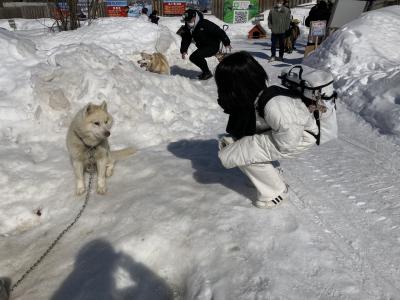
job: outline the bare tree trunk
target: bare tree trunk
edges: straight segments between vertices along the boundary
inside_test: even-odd
[[[55,16],[54,18],[56,19],[58,28],[59,28],[59,31],[64,31],[68,30],[68,19],[66,15],[65,15],[63,11],[60,7],[58,3],[57,2],[55,12]]]
[[[53,17],[55,20],[60,31],[74,30],[80,27],[80,24],[78,12],[78,0],[59,0],[55,3],[55,7],[52,11]],[[87,16],[90,25],[92,20],[98,17],[98,0],[87,0],[88,7]],[[68,7],[68,10],[65,9]]]
[[[89,24],[90,24],[92,20],[97,18],[98,4],[98,0],[91,0],[90,6],[89,6],[88,10],[88,14]]]

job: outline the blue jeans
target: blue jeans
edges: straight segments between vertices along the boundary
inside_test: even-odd
[[[279,43],[279,57],[282,58],[283,58],[284,54],[284,45],[285,33],[279,34],[273,34],[272,32],[271,37],[271,53],[272,57],[275,57],[276,55],[276,46],[277,40]]]

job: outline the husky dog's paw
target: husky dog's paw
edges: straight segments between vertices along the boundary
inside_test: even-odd
[[[106,177],[109,177],[113,175],[113,168],[114,170],[113,166],[107,166],[106,169]]]
[[[98,185],[97,188],[97,193],[102,195],[106,194],[107,190],[107,187],[104,185]]]
[[[79,196],[85,193],[86,190],[84,186],[79,186],[81,187],[77,187],[76,191],[76,195]]]

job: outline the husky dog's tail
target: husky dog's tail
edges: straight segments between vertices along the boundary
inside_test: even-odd
[[[118,160],[122,160],[136,153],[136,150],[132,147],[128,147],[128,148],[112,151],[111,150],[111,155],[112,159],[117,161]]]

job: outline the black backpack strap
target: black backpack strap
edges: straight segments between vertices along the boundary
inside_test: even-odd
[[[316,144],[319,145],[320,145],[320,133],[321,129],[320,122],[320,113],[317,109],[315,112],[314,110],[314,115],[318,129],[318,134],[316,136]]]
[[[313,114],[316,121],[316,122],[318,129],[318,134],[314,134],[313,132],[306,130],[305,131],[313,136],[316,140],[316,144],[319,145],[320,145],[320,124],[319,111],[317,110],[315,110]]]
[[[264,109],[269,100],[277,96],[299,97],[300,95],[296,92],[279,86],[273,85],[274,86],[267,87],[259,97],[259,98],[256,104],[256,109],[260,117],[264,118]]]

